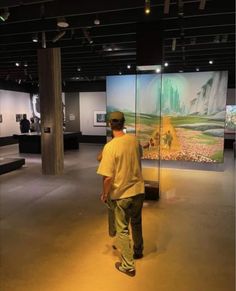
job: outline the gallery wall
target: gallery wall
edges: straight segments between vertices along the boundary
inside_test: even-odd
[[[106,93],[104,92],[81,92],[80,95],[80,131],[81,131],[83,135],[96,135],[105,136],[106,134],[106,127],[104,127],[94,126],[94,112],[97,111],[106,111]]]
[[[30,95],[29,93],[19,92],[4,90],[0,90],[0,113],[2,116],[2,121],[0,124],[0,137],[9,136],[20,133],[19,122],[16,122],[16,114],[27,114],[27,118],[30,118],[32,114],[31,106],[30,101]]]
[[[94,92],[82,93],[76,92],[74,93],[62,93],[62,100],[66,107],[66,123],[67,121],[66,131],[81,131],[83,135],[99,135],[104,136],[106,135],[106,131],[105,127],[94,126],[94,111],[106,111],[106,92]],[[28,119],[32,116],[37,114],[37,112],[33,112],[34,108],[31,103],[30,93],[19,92],[4,90],[0,90],[0,114],[2,117],[2,122],[0,122],[0,137],[5,137],[20,133],[19,122],[16,122],[16,114],[27,114]]]

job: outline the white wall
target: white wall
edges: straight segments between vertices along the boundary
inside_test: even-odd
[[[28,119],[32,116],[32,112],[30,102],[30,94],[28,93],[19,92],[3,90],[0,90],[0,114],[2,114],[3,121],[0,125],[0,136],[2,137],[20,133],[19,122],[16,122],[16,114],[27,114]]]
[[[80,129],[83,135],[106,135],[106,127],[94,127],[93,125],[94,115],[94,111],[106,111],[106,92],[81,92],[80,95]]]

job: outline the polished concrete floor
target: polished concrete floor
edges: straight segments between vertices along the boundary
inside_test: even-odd
[[[159,202],[153,201],[146,202],[143,212],[143,223],[145,247],[144,258],[136,262],[137,276],[132,278],[117,271],[114,267],[114,263],[119,260],[118,253],[112,249],[112,239],[108,237],[106,207],[98,200],[102,181],[96,174],[96,157],[101,145],[82,144],[79,151],[69,151],[65,153],[65,170],[63,176],[41,176],[40,155],[20,155],[26,158],[26,167],[0,176],[0,191],[0,231],[0,291],[119,291],[235,291],[235,174],[233,152],[229,150],[225,152],[225,162],[222,171],[213,171],[161,168],[161,198]],[[19,157],[17,145],[0,147],[1,156]]]

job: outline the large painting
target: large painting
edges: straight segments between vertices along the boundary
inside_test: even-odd
[[[129,128],[134,131],[136,128],[136,133],[143,147],[144,158],[149,159],[180,160],[198,162],[223,162],[224,135],[225,119],[225,110],[228,76],[226,71],[219,72],[184,73],[172,74],[152,74],[132,76],[119,76],[109,77],[107,83],[108,90],[107,95],[108,111],[120,110],[126,113]]]

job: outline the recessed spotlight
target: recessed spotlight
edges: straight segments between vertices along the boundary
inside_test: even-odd
[[[209,60],[209,64],[213,64],[215,62],[213,60]]]
[[[28,63],[26,61],[24,64],[24,67],[28,67]]]
[[[19,67],[21,65],[19,64],[21,63],[17,62],[16,61],[15,66]]]
[[[150,14],[150,0],[145,0],[145,14]]]
[[[122,73],[123,72],[119,71],[119,75],[122,75]]]
[[[197,73],[200,69],[198,68],[196,68]]]
[[[179,70],[179,73],[183,73],[184,71],[183,70]]]
[[[159,69],[158,67],[155,71],[157,72],[155,73],[160,73],[161,71],[160,67]]]
[[[166,67],[168,67],[169,63],[168,65],[168,62],[165,62],[164,65]]]
[[[77,68],[77,71],[81,71],[81,67],[79,65]]]
[[[127,68],[130,69],[131,67],[130,63],[129,65],[128,63]]]

